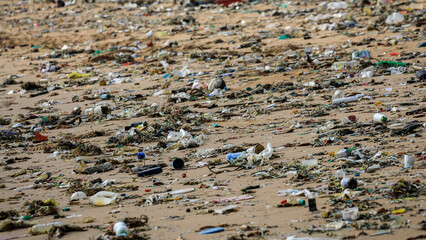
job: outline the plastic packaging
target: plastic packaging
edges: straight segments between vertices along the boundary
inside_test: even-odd
[[[405,168],[412,167],[414,164],[414,158],[413,156],[405,155],[404,156],[404,162]]]
[[[53,226],[60,226],[63,224],[60,222],[52,222],[54,223],[41,224],[37,224],[33,226],[29,229],[29,233],[33,235],[36,235],[47,234]]]
[[[271,142],[268,142],[267,147],[259,154],[265,159],[269,159],[272,155],[273,151],[272,144]]]
[[[343,220],[348,221],[354,221],[358,219],[359,215],[359,211],[358,207],[353,207],[355,208],[350,208],[342,211],[342,216]]]
[[[101,191],[90,197],[90,199],[91,203],[97,206],[103,206],[111,204],[117,198],[118,194],[113,192],[107,191]]]
[[[339,152],[337,152],[335,157],[337,158],[335,159],[343,158],[347,158],[349,154],[349,153],[348,149],[344,149],[340,150]]]
[[[363,50],[361,51],[354,52],[353,51],[352,56],[353,61],[354,59],[365,58],[370,59],[371,57],[370,52],[367,50]]]
[[[384,114],[380,113],[376,113],[375,115],[374,113],[373,120],[374,122],[379,123],[386,123],[388,120],[387,116]]]
[[[226,157],[227,160],[230,161],[235,160],[243,155],[243,152],[238,152],[240,153],[228,153]]]
[[[317,159],[311,159],[309,160],[303,160],[302,162],[302,166],[303,166],[309,169],[313,168],[317,166],[318,166],[318,162]]]
[[[388,16],[386,20],[386,24],[390,25],[394,25],[402,23],[404,20],[404,16],[402,14],[398,13],[395,12]]]
[[[87,198],[86,194],[84,192],[80,191],[73,193],[71,197],[71,201],[76,201],[81,200]]]
[[[116,237],[123,236],[125,236],[127,233],[129,229],[125,223],[123,222],[118,222],[114,225],[113,229],[116,235]]]

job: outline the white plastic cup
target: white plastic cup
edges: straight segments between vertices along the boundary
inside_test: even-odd
[[[412,167],[414,164],[414,158],[413,156],[405,155],[404,154],[404,158],[405,168]]]

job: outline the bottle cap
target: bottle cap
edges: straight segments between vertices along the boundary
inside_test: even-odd
[[[139,160],[140,159],[144,159],[146,157],[145,153],[141,152],[139,152],[137,156]]]

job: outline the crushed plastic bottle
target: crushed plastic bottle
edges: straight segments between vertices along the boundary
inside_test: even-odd
[[[52,222],[54,223],[41,224],[37,224],[33,226],[29,229],[29,233],[33,235],[36,235],[47,234],[50,230],[52,228],[55,226],[60,226],[64,224],[61,222]]]
[[[331,69],[335,71],[340,70],[348,69],[350,68],[357,67],[359,64],[359,62],[355,60],[351,60],[353,61],[336,62],[332,64]]]

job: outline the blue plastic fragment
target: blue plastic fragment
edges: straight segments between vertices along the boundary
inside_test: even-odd
[[[217,227],[213,228],[205,229],[199,232],[199,234],[210,234],[224,231],[224,228],[220,227]]]

